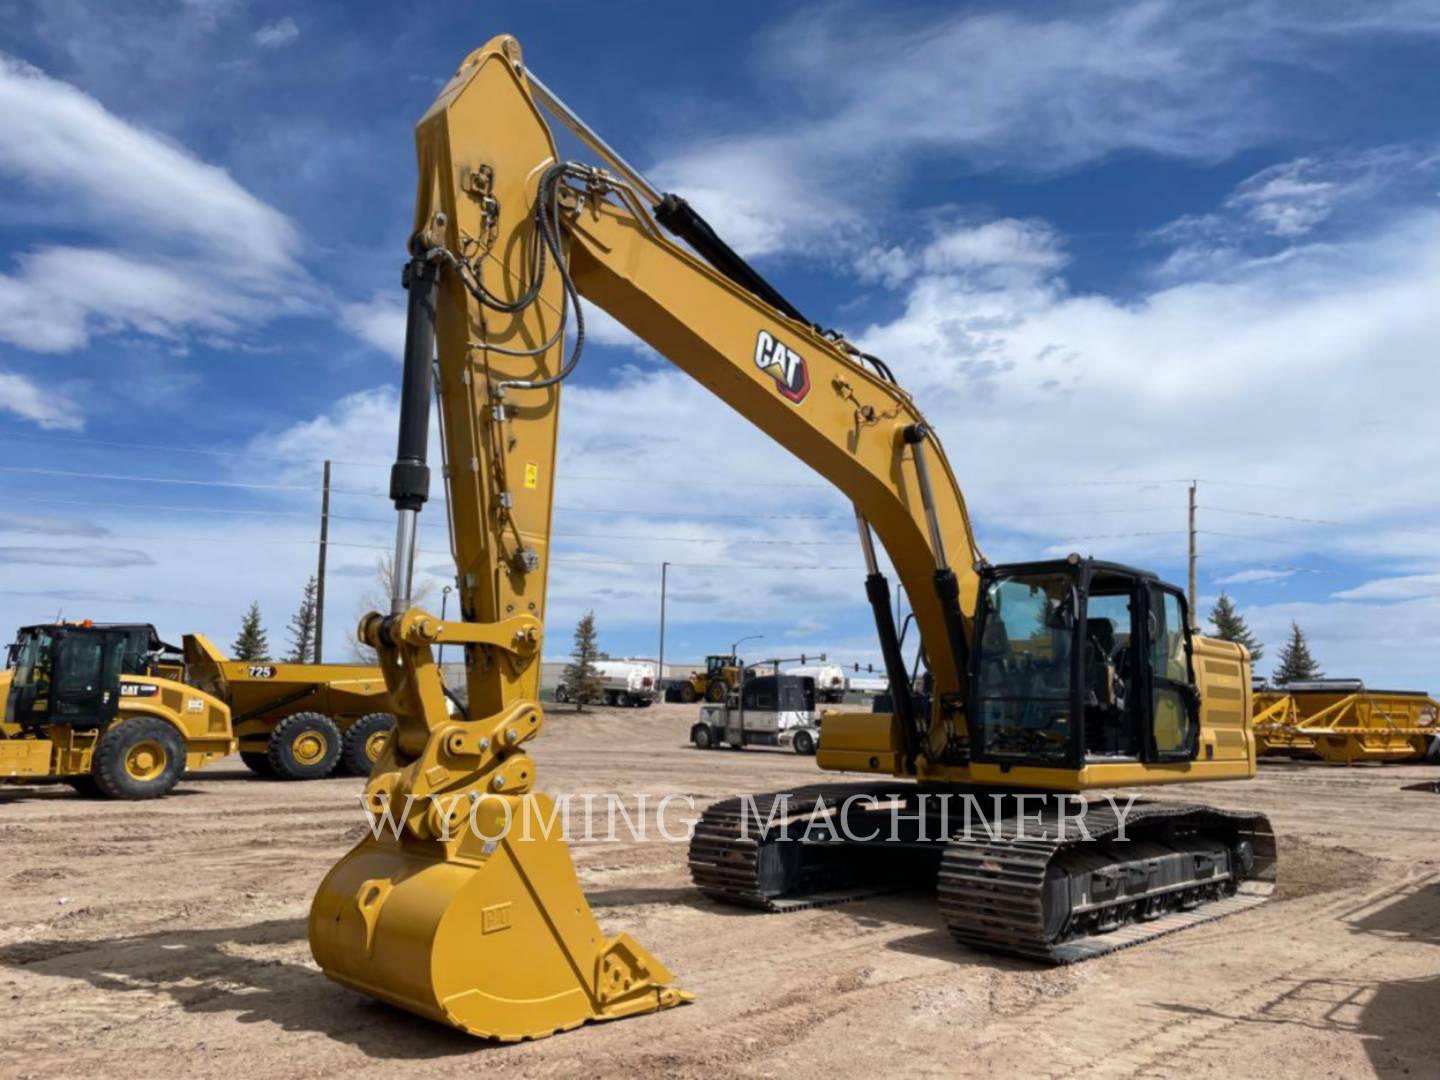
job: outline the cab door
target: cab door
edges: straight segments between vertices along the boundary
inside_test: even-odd
[[[118,711],[120,692],[120,672],[124,658],[127,635],[122,631],[93,628],[67,628],[55,634],[51,670],[48,717],[50,722],[81,727],[101,727],[114,719]]]
[[[1149,586],[1145,628],[1145,652],[1149,685],[1149,723],[1147,727],[1148,759],[1158,761],[1192,760],[1197,756],[1199,741],[1199,705],[1193,672],[1192,644],[1185,599],[1176,589],[1154,582]]]

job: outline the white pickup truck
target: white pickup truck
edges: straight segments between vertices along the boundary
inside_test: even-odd
[[[656,699],[657,666],[654,662],[639,660],[600,660],[594,665],[600,675],[603,690],[601,701],[609,706],[649,707]],[[570,697],[563,679],[555,690],[556,700],[563,703],[568,702]]]

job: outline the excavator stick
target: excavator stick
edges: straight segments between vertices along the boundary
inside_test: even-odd
[[[409,296],[399,444],[390,490],[398,512],[391,612],[366,616],[359,638],[375,649],[398,719],[363,795],[373,830],[328,873],[313,900],[308,928],[313,956],[329,977],[357,991],[482,1037],[508,1041],[541,1037],[596,1021],[648,1013],[688,1001],[665,966],[627,935],[605,936],[582,894],[552,800],[533,791],[537,770],[524,748],[544,726],[538,684],[564,333],[559,331],[564,305],[558,241],[546,252],[533,216],[542,180],[536,165],[555,161],[554,144],[525,84],[517,43],[502,36],[469,56],[417,128],[420,174],[411,258],[404,279]],[[438,397],[462,618],[447,622],[408,606],[418,513],[428,497],[427,443],[431,392]],[[467,667],[468,713],[452,718],[432,645],[462,645]],[[472,256],[478,269],[456,265],[455,251]]]

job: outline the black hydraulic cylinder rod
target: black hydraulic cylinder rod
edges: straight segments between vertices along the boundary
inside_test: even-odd
[[[965,634],[963,616],[960,608],[958,580],[953,570],[948,567],[941,567],[934,572],[934,587],[940,606],[948,640],[957,670],[964,673],[969,671],[970,647]]]
[[[717,271],[791,318],[809,325],[809,321],[770,283],[719,236],[704,218],[691,207],[685,199],[673,194],[666,194],[653,208],[657,220],[667,229],[684,240]]]
[[[901,728],[907,765],[913,771],[920,752],[919,733],[916,725],[913,691],[902,653],[893,614],[889,584],[883,573],[870,573],[866,579],[866,592],[874,614],[881,652],[892,697],[892,711]]]
[[[397,510],[419,511],[428,499],[430,476],[427,460],[430,407],[433,383],[433,360],[435,344],[435,316],[439,267],[436,263],[416,257],[405,268],[403,283],[408,292],[407,319],[397,453],[390,480],[390,496]]]

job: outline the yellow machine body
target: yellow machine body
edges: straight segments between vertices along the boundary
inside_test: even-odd
[[[1265,690],[1254,693],[1254,726],[1258,751],[1263,756],[1311,757],[1337,765],[1373,761],[1412,761],[1426,759],[1434,740],[1440,737],[1440,703],[1423,692],[1373,691],[1362,688],[1337,687],[1333,689],[1314,688]]]
[[[377,828],[332,869],[317,890],[308,922],[312,953],[327,976],[355,989],[482,1036],[521,1040],[687,1001],[663,964],[626,936],[606,937],[588,908],[559,830],[490,833],[501,818],[550,817],[525,745],[544,727],[538,691],[562,374],[567,351],[559,320],[568,306],[560,273],[533,278],[542,231],[557,240],[547,264],[563,263],[568,283],[839,489],[854,505],[872,579],[879,578],[870,539],[878,538],[912,604],[932,680],[925,746],[908,748],[896,718],[881,714],[827,714],[820,767],[930,783],[1064,791],[1247,778],[1255,771],[1248,656],[1242,648],[1181,633],[1184,689],[1198,692],[1198,752],[1191,760],[1100,760],[1069,768],[994,764],[947,752],[966,727],[963,621],[975,618],[983,562],[959,486],[939,442],[907,392],[845,342],[785,313],[664,234],[646,205],[661,201],[571,116],[565,123],[630,181],[593,169],[561,170],[539,99],[555,114],[558,103],[526,72],[516,40],[499,36],[467,57],[417,127],[419,178],[407,281],[410,292],[401,447],[392,481],[403,546],[407,518],[424,502],[408,494],[406,431],[422,429],[409,407],[430,397],[431,343],[423,328],[433,325],[442,448],[460,606],[454,621],[405,607],[402,588],[389,615],[369,614],[359,636],[376,650],[398,721],[366,786],[366,806]],[[469,714],[448,716],[433,648],[445,642],[464,648]],[[1159,709],[1147,738],[1170,738]],[[559,224],[536,222],[549,206]],[[562,173],[573,182],[544,188]],[[942,597],[941,573],[954,591]]]
[[[333,720],[342,736],[359,720],[371,714],[395,712],[381,670],[375,665],[230,660],[205,635],[194,633],[183,637],[186,680],[230,704],[240,751],[247,753],[265,753],[277,722],[300,712],[317,712]],[[380,741],[375,741],[369,760],[378,760]]]
[[[26,731],[8,720],[0,723],[0,780],[60,780],[91,775],[95,749],[104,733],[133,718],[150,717],[161,719],[173,727],[183,743],[184,770],[195,771],[234,752],[236,746],[230,722],[230,711],[224,702],[184,682],[149,676],[121,675],[122,691],[117,716],[103,727],[80,729],[61,724],[48,725],[42,735]],[[11,671],[0,672],[0,709],[9,693]],[[155,767],[136,756],[136,769]]]

